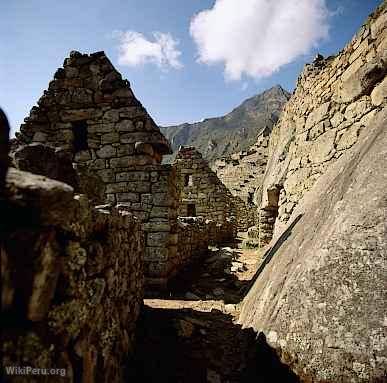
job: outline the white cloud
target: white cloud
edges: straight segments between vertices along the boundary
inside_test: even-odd
[[[118,62],[120,65],[133,67],[149,63],[155,64],[163,69],[171,68],[178,69],[183,66],[180,60],[181,53],[177,47],[179,43],[178,40],[174,39],[171,34],[167,33],[157,32],[152,32],[153,40],[148,39],[141,33],[133,31],[116,31],[113,35],[119,39],[119,51]]]
[[[322,40],[328,37],[328,23],[329,13],[324,0],[216,0],[213,8],[205,10],[195,15],[191,21],[190,32],[197,46],[198,52],[198,61],[206,64],[223,63],[226,80],[239,80],[243,74],[256,78],[269,76],[282,66],[291,62],[299,56],[307,53]]]

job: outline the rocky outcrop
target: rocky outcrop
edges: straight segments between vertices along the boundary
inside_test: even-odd
[[[385,125],[387,120],[387,108],[368,124],[360,136],[352,151],[346,152],[318,181],[293,212],[285,229],[279,237],[274,240],[252,288],[245,299],[240,320],[244,326],[252,326],[256,331],[265,333],[269,344],[275,347],[285,362],[291,366],[304,382],[385,382],[386,367],[385,298],[386,243],[387,181],[385,169],[387,157],[387,134]]]
[[[240,321],[245,326],[254,328],[257,333],[264,333],[269,343],[304,382],[381,382],[386,380],[386,362],[387,358],[384,308],[385,302],[386,237],[387,181],[385,170],[387,139],[386,129],[387,105],[385,94],[387,24],[387,9],[385,1],[370,17],[353,39],[338,56],[325,59],[319,57],[304,69],[293,97],[289,101],[279,122],[273,130],[269,146],[269,160],[263,184],[261,209],[259,220],[259,237],[262,244],[268,243],[274,234],[254,282],[243,304]]]
[[[241,151],[245,151],[256,142],[257,135],[266,129],[271,130],[278,119],[284,105],[290,97],[289,93],[277,85],[253,97],[246,100],[240,105],[228,114],[222,117],[205,119],[205,120],[191,124],[185,124],[174,126],[162,127],[161,131],[171,142],[175,155],[181,145],[186,146],[194,146],[202,153],[204,158],[212,163],[217,159],[230,156],[232,154]]]
[[[269,160],[262,188],[258,192],[255,201],[262,201],[260,222],[261,234],[261,245],[268,244],[273,234],[273,230],[267,222],[267,217],[275,220],[274,232],[280,233],[300,200],[319,178],[342,156],[356,143],[362,130],[370,128],[370,120],[381,111],[387,102],[385,97],[387,64],[386,50],[387,38],[386,18],[387,12],[386,1],[372,14],[350,43],[335,57],[329,57],[325,59],[320,56],[311,64],[306,66],[299,78],[296,90],[284,110],[278,123],[271,133],[269,145]],[[274,206],[270,201],[275,187],[278,192],[278,202]]]

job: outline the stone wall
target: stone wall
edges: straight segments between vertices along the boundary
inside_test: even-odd
[[[179,198],[178,215],[183,217],[188,216],[197,216],[212,220],[218,223],[224,223],[230,219],[235,219],[235,210],[231,193],[228,190],[221,182],[216,175],[210,168],[207,161],[203,159],[201,154],[193,147],[181,147],[172,166],[176,169]]]
[[[3,366],[26,366],[61,369],[56,376],[46,376],[38,381],[55,382],[61,379],[59,374],[65,374],[69,382],[102,382],[123,381],[125,358],[133,351],[135,327],[143,296],[143,265],[144,241],[139,221],[130,214],[107,206],[92,208],[84,195],[74,195],[71,187],[63,183],[12,168],[8,173],[5,197],[0,200],[1,220],[0,224],[1,240],[2,316],[3,321],[2,342]],[[31,382],[33,376],[18,376],[18,382]],[[3,381],[15,381],[5,374],[3,369]]]
[[[248,151],[233,153],[230,157],[217,160],[211,168],[217,175],[221,181],[230,191],[234,197],[234,203],[237,210],[236,216],[238,231],[246,231],[251,227],[258,223],[258,207],[260,202],[255,199],[259,194],[258,191],[261,190],[268,158],[268,147],[270,132],[268,127],[259,134],[256,144],[251,147]]]
[[[338,55],[325,58],[318,56],[312,64],[306,65],[298,80],[297,87],[270,137],[269,152],[269,160],[262,188],[255,199],[261,201],[260,227],[261,245],[268,244],[273,234],[273,226],[271,221],[275,220],[274,232],[279,234],[302,197],[325,172],[347,151],[355,144],[361,132],[371,119],[385,107],[387,94],[387,81],[385,76],[387,67],[387,35],[386,26],[387,20],[386,1],[369,18],[352,40]]]
[[[249,150],[232,154],[230,157],[216,160],[212,168],[224,185],[230,190],[233,195],[238,197],[247,203],[253,204],[254,194],[258,188],[262,185],[263,180],[268,158],[268,147],[270,131],[267,127],[259,135],[255,144],[249,148]]]
[[[178,217],[178,241],[177,250],[179,263],[178,268],[180,269],[208,254],[208,246],[224,243],[235,238],[235,227],[231,222],[227,222],[220,224],[210,220],[206,220],[200,217]]]
[[[127,80],[123,80],[102,51],[85,56],[77,52],[71,52],[70,57],[65,59],[63,68],[58,69],[48,88],[38,102],[38,106],[33,108],[16,135],[19,148],[13,154],[15,164],[22,169],[25,164],[26,152],[37,151],[40,143],[56,147],[55,153],[68,154],[76,170],[78,189],[89,197],[95,203],[109,203],[127,211],[133,212],[141,220],[146,235],[145,272],[149,279],[165,278],[169,273],[176,256],[176,184],[174,171],[167,165],[161,165],[162,155],[171,152],[169,144],[145,109],[135,97]],[[48,175],[41,161],[32,161],[29,154],[26,168],[38,169],[38,173]],[[48,148],[39,150],[47,154],[50,150]]]
[[[253,327],[256,333],[266,337],[268,344],[275,349],[282,362],[287,364],[299,377],[299,381],[306,383],[344,382],[365,383],[385,382],[387,353],[385,315],[387,252],[386,222],[387,202],[386,196],[387,184],[386,161],[387,135],[387,107],[364,127],[351,151],[346,151],[320,178],[295,208],[283,233],[272,241],[264,256],[264,260],[243,302],[239,320],[245,327]]]

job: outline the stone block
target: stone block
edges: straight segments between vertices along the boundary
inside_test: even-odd
[[[169,222],[165,221],[165,222],[156,221],[154,222],[148,222],[143,225],[144,231],[147,232],[171,232],[169,231],[173,228],[172,227]]]
[[[102,179],[103,182],[107,183],[111,183],[115,181],[115,174],[113,170],[111,169],[103,169],[105,170],[101,170],[97,171],[98,176]]]
[[[149,232],[148,234],[147,232],[147,242],[146,242],[148,246],[157,246],[166,249],[169,237],[169,233],[167,232],[161,232],[157,233],[153,232]]]
[[[117,202],[128,202],[126,201],[135,202],[139,202],[140,200],[140,194],[131,192],[125,192],[121,193],[117,193],[116,195],[116,198]]]
[[[106,185],[106,193],[122,193],[127,191],[128,190],[126,182],[120,182],[116,183],[111,183]]]
[[[325,118],[326,118],[330,107],[330,103],[326,102],[315,109],[309,114],[307,120],[306,119],[305,129],[308,130],[316,124]]]
[[[106,168],[106,164],[104,159],[97,159],[92,161],[88,164],[88,165],[91,170],[97,170],[104,169]]]
[[[103,145],[106,144],[116,143],[119,142],[119,134],[115,132],[110,132],[112,133],[108,133],[101,136],[101,142]]]
[[[132,182],[128,182],[128,191],[132,191],[140,193],[150,193],[150,183],[147,181],[130,181]]]
[[[125,172],[122,172],[116,173],[116,180],[119,181],[132,181],[130,182],[137,181],[148,181],[150,176],[149,172],[143,171],[145,172],[133,171],[129,171]]]
[[[332,129],[317,138],[313,143],[313,147],[310,152],[309,157],[310,161],[315,164],[320,163],[326,161],[330,159],[334,151],[334,145],[336,133],[336,130]]]
[[[96,134],[95,137],[96,138],[99,133],[108,133],[114,131],[114,124],[110,124],[106,123],[107,124],[98,123],[94,123],[96,122],[92,120],[89,120],[87,121],[88,125],[88,133],[91,134]]]
[[[110,145],[106,145],[101,148],[101,149],[96,151],[97,156],[100,158],[110,158],[115,157],[116,153],[116,148]]]
[[[151,247],[147,246],[145,250],[145,262],[150,262],[167,261],[168,259],[168,253],[167,248],[163,247]],[[151,233],[154,234],[156,233]]]
[[[340,132],[337,139],[337,148],[335,148],[339,151],[348,149],[353,146],[356,142],[359,134],[360,134],[361,125],[358,122],[347,129]]]
[[[387,77],[385,77],[373,90],[371,93],[371,101],[374,106],[379,106],[386,102],[387,96]]]
[[[103,122],[106,123],[118,122],[119,120],[119,114],[118,110],[114,109],[109,109],[111,110],[106,111],[103,116]]]
[[[344,120],[344,115],[340,112],[336,112],[333,117],[332,117],[330,121],[333,127],[335,128],[341,124]]]
[[[134,154],[134,145],[132,144],[120,144],[117,148],[117,156],[119,157],[126,156]]]
[[[64,110],[60,113],[61,117],[64,122],[78,121],[83,120],[96,119],[101,117],[102,115],[102,111],[98,108],[90,108],[88,109]]]
[[[151,211],[150,216],[152,218],[168,218],[169,216],[169,212],[167,207],[161,206],[154,206]]]
[[[347,70],[343,76],[342,86],[338,91],[339,101],[349,103],[363,95],[370,94],[373,88],[384,76],[386,71],[383,62],[377,60],[367,63],[360,62],[360,64],[357,64],[358,58]]]
[[[120,132],[133,132],[135,131],[135,127],[132,120],[123,120],[116,124],[116,130]],[[126,136],[125,135],[122,142],[124,142],[126,138]],[[134,143],[133,141],[132,143]]]

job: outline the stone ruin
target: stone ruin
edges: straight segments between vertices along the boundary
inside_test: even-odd
[[[239,212],[237,215],[237,225],[239,231],[246,231],[251,227],[255,226],[258,222],[257,206],[261,203],[256,200],[263,182],[266,167],[268,160],[268,147],[271,130],[267,127],[257,136],[257,142],[246,151],[235,153],[227,157],[215,161],[212,168],[221,181],[230,191],[234,198],[235,205],[238,206]]]
[[[240,223],[228,224],[231,217],[241,215],[234,198],[213,175],[192,148],[172,165],[161,165],[162,156],[170,152],[169,144],[121,77],[102,52],[89,55],[72,52],[22,126],[8,159],[8,132],[4,116],[0,116],[0,208],[3,219],[0,223],[1,270],[2,274],[3,364],[65,368],[71,381],[126,381],[125,363],[135,347],[135,328],[145,293],[151,284],[163,285],[197,256],[205,253],[209,244],[225,239]],[[386,68],[387,16],[385,1],[337,57],[321,58],[307,66],[299,79],[298,86],[269,138],[267,166],[261,186],[257,185],[253,200],[259,207],[258,228],[254,230],[262,245],[270,244],[241,308],[240,324],[253,329],[304,382],[349,381],[384,381],[386,357],[383,326],[385,243]],[[240,163],[257,153],[247,152],[234,160]],[[4,177],[10,160],[17,169],[9,168],[6,183]],[[214,202],[208,207],[201,192]],[[239,200],[252,198],[241,193]],[[204,337],[203,344],[207,349],[209,339]]]
[[[313,63],[306,65],[298,80],[297,87],[291,99],[287,104],[277,124],[271,133],[268,154],[270,159],[262,185],[254,197],[259,207],[259,235],[261,246],[268,244],[274,235],[280,232],[287,223],[292,213],[304,195],[327,170],[356,143],[361,132],[371,119],[382,110],[386,103],[386,49],[385,3],[367,21],[349,43],[338,55],[324,58],[320,55]]]
[[[213,220],[219,223],[224,223],[235,218],[235,213],[233,210],[233,203],[228,190],[220,181],[216,175],[210,168],[207,161],[203,159],[201,153],[193,147],[187,147],[181,146],[173,163],[174,168],[176,169],[178,186],[180,199],[178,216],[201,216],[207,219]]]
[[[211,196],[213,189],[212,185],[219,184],[215,174],[200,181],[208,183],[208,187],[201,192],[201,199],[205,202],[208,210],[205,219],[212,219],[213,223],[202,221],[187,223],[178,221],[178,216],[197,215],[186,209],[185,198],[179,194],[185,192],[180,183],[180,167],[161,163],[163,155],[171,153],[170,145],[145,109],[134,95],[127,80],[123,79],[102,51],[88,55],[72,51],[70,57],[65,59],[63,68],[58,69],[48,87],[21,126],[13,143],[13,162],[16,167],[49,177],[70,184],[76,192],[86,194],[93,204],[107,204],[132,213],[142,222],[146,246],[144,258],[146,281],[149,285],[163,285],[199,252],[193,239],[199,224],[205,227],[198,232],[209,232],[204,238],[211,242],[232,238],[234,234],[231,223],[225,217],[230,206],[221,193]],[[185,243],[191,243],[192,251],[178,251],[178,237],[185,238]]]
[[[47,369],[56,368],[65,373],[67,381],[121,381],[125,378],[123,366],[128,355],[133,352],[136,323],[142,305],[144,290],[143,266],[144,238],[140,223],[132,214],[112,207],[93,207],[85,195],[75,194],[72,187],[64,183],[39,175],[11,168],[8,172],[5,186],[3,172],[0,181],[0,239],[2,290],[2,350],[3,366],[31,366]],[[0,153],[8,153],[8,144],[2,119],[1,132]],[[8,167],[8,158],[1,156],[0,167],[2,171]],[[13,381],[30,382],[32,376],[17,376]],[[62,378],[45,376],[41,381],[54,382]]]
[[[122,381],[124,360],[133,351],[135,326],[144,294],[151,288],[165,287],[169,280],[182,268],[207,253],[209,245],[232,239],[235,233],[234,227],[224,214],[212,215],[213,220],[196,217],[177,217],[181,200],[176,167],[161,164],[162,156],[170,152],[170,145],[133,93],[128,82],[116,71],[103,52],[88,55],[72,51],[25,121],[11,144],[12,150],[8,158],[8,130],[1,129],[1,196],[1,213],[14,218],[2,224],[1,252],[3,289],[2,294],[3,311],[10,334],[4,338],[6,365],[29,363],[46,367],[54,365],[65,368],[72,380],[95,381],[98,368],[105,370],[100,376],[103,381]],[[25,331],[13,326],[15,320],[33,323]],[[3,182],[9,160],[14,167],[8,171],[6,187]],[[1,116],[3,125],[7,120]]]
[[[264,262],[242,306],[240,323],[268,336],[268,342],[297,374],[302,382],[386,382],[386,355],[385,298],[387,182],[386,176],[387,116],[387,2],[383,1],[342,51],[338,55],[325,58],[319,56],[315,62],[306,66],[299,78],[297,87],[271,134],[269,145],[269,159],[262,186],[255,200],[261,201],[258,234],[262,247],[267,245]]]
[[[206,219],[212,220],[220,224],[234,225],[234,231],[245,231],[254,224],[255,209],[238,195],[234,195],[211,168],[200,152],[193,147],[187,147],[181,146],[173,163],[177,173],[177,181],[179,192],[179,216],[200,216]]]

